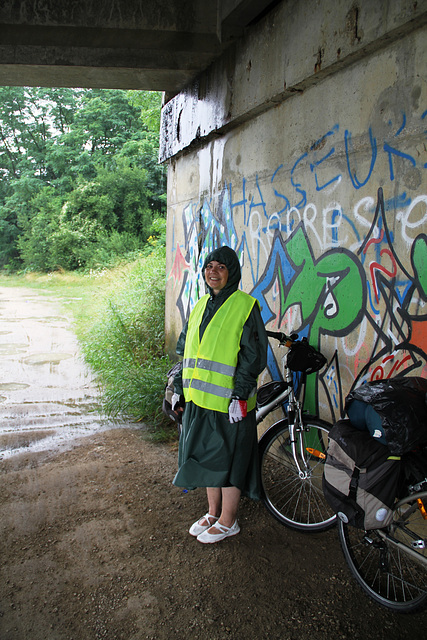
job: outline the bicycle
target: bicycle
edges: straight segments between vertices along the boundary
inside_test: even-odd
[[[404,613],[413,613],[427,606],[427,447],[423,447],[417,454],[411,453],[402,456],[403,481],[400,493],[393,508],[393,520],[387,527],[375,530],[365,531],[350,526],[338,518],[338,534],[345,559],[353,576],[360,586],[371,599],[383,606],[394,611]]]
[[[323,355],[309,346],[306,340],[298,341],[298,333],[288,336],[281,332],[267,331],[268,337],[277,339],[280,345],[289,348],[284,357],[284,380],[271,382],[261,386],[257,392],[256,420],[258,425],[271,412],[281,406],[285,417],[269,427],[259,440],[259,447],[262,499],[268,511],[281,523],[293,529],[309,532],[325,531],[335,525],[337,517],[325,499],[322,488],[323,467],[326,457],[328,442],[328,433],[332,425],[316,416],[303,413],[303,406],[307,374],[320,369],[326,361]],[[297,391],[295,387],[293,371],[301,371],[301,378]]]

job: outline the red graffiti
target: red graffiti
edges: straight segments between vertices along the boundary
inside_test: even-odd
[[[397,266],[394,257],[392,253],[389,249],[385,248],[386,249],[381,250],[380,255],[381,257],[385,254],[389,256],[392,263],[393,271],[390,271],[378,263],[374,262],[370,263],[370,270],[371,278],[374,290],[376,302],[379,303],[379,299],[378,288],[376,280],[376,272],[380,272],[383,273],[391,278],[395,277],[397,272]]]
[[[183,277],[184,273],[189,270],[189,266],[185,260],[182,254],[179,244],[178,243],[174,260],[168,279],[173,278],[174,280],[174,288],[176,287],[177,283],[181,282]]]
[[[400,360],[397,359],[394,363],[388,374],[385,373],[384,366],[389,362],[395,359],[396,355],[388,355],[382,359],[381,364],[376,367],[372,373],[370,380],[372,381],[377,380],[390,379],[407,361],[411,359],[410,355],[406,356]]]
[[[380,244],[382,241],[384,237],[384,231],[382,228],[380,234],[379,238],[372,238],[367,242],[363,251],[363,252],[365,255],[368,249],[371,244]]]

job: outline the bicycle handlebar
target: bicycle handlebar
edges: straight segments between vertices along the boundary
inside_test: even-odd
[[[298,339],[298,334],[294,333],[289,336],[288,336],[282,332],[278,332],[272,331],[267,330],[266,332],[268,337],[274,338],[276,339],[283,345],[289,346]]]

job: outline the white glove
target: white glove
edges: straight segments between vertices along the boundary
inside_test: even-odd
[[[171,400],[171,406],[173,411],[175,411],[175,407],[180,404],[180,395],[176,393],[173,393]]]
[[[247,402],[244,400],[236,399],[232,399],[229,406],[229,419],[230,423],[240,422],[247,414]]]

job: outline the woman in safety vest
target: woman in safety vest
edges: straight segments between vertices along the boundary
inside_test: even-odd
[[[199,487],[207,487],[208,513],[192,525],[189,532],[203,543],[213,543],[238,533],[240,529],[236,518],[241,494],[258,500],[260,493],[260,485],[257,452],[257,434],[255,414],[257,377],[266,366],[267,348],[267,336],[257,300],[238,289],[241,276],[240,264],[236,252],[225,246],[211,252],[205,260],[202,272],[209,293],[201,298],[195,306],[178,340],[177,353],[184,356],[182,374],[175,377],[174,384],[176,392],[172,400],[172,408],[176,411],[183,410],[182,431],[179,444],[178,471],[173,482],[177,486],[192,489]]]

